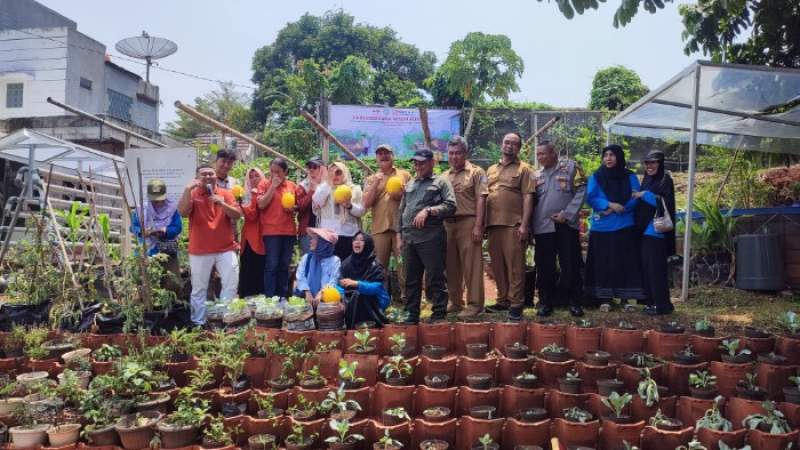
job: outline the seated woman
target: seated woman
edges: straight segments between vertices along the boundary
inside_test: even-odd
[[[344,260],[341,267],[341,278],[339,282],[339,289],[343,294],[345,305],[345,323],[348,329],[352,329],[362,322],[373,321],[380,327],[387,322],[383,312],[389,306],[390,298],[383,284],[384,278],[383,268],[376,260],[373,238],[368,234],[359,231],[353,238],[351,255]]]
[[[297,267],[296,278],[295,295],[303,297],[314,306],[318,303],[322,289],[327,286],[336,286],[339,278],[341,264],[339,258],[334,255],[334,250],[338,237],[336,233],[329,229],[308,227],[307,232],[310,237],[309,252],[302,257]]]

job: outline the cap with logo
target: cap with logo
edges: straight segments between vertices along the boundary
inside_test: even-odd
[[[411,159],[413,160],[422,162],[423,161],[432,160],[434,155],[432,151],[428,149],[421,149],[416,151],[415,151],[414,155]]]
[[[148,200],[153,201],[161,201],[166,199],[167,191],[167,187],[164,181],[157,179],[151,179],[147,185],[147,192]]]

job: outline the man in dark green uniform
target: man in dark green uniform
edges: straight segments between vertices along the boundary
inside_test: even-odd
[[[405,192],[400,205],[399,214],[400,244],[406,271],[405,290],[407,298],[406,311],[408,315],[406,323],[415,324],[419,322],[422,283],[424,273],[426,282],[426,292],[431,296],[432,308],[431,322],[445,319],[448,297],[445,271],[446,235],[442,219],[453,215],[456,210],[456,201],[452,186],[446,178],[433,175],[433,152],[427,148],[415,152],[412,158],[415,168],[416,178],[405,186]]]

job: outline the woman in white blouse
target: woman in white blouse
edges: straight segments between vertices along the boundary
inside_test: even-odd
[[[334,162],[327,167],[322,177],[323,183],[318,186],[312,198],[312,207],[320,228],[327,228],[336,232],[339,237],[336,243],[334,254],[343,260],[352,253],[352,238],[361,230],[361,217],[367,212],[362,203],[362,189],[353,182],[348,168],[342,162]],[[351,193],[350,199],[338,204],[334,198],[334,191],[341,185],[349,186]]]

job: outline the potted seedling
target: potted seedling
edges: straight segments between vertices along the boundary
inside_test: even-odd
[[[515,344],[505,345],[505,351],[508,358],[517,359],[523,359],[527,358],[529,351],[529,347],[518,342],[513,343]]]
[[[400,407],[390,408],[384,410],[382,414],[382,418],[384,425],[391,426],[397,425],[406,421],[410,420],[410,417],[403,406]]]
[[[434,360],[438,360],[443,357],[447,350],[444,346],[440,346],[431,344],[426,345],[422,346],[422,354],[427,357]]]
[[[431,422],[441,422],[446,420],[450,417],[451,409],[447,407],[441,406],[437,406],[433,407],[427,408],[423,411],[423,415],[426,421]]]
[[[542,348],[541,353],[543,358],[548,361],[553,362],[564,362],[569,360],[569,354],[567,349],[558,345],[557,343],[552,343]]]
[[[14,411],[23,401],[22,397],[17,394],[22,394],[22,386],[16,382],[12,381],[7,378],[3,378],[0,387],[0,416],[6,416],[12,414]]]
[[[520,388],[529,389],[535,388],[537,381],[536,375],[531,372],[525,371],[514,376],[512,380],[513,381],[513,385]]]
[[[8,333],[3,341],[2,348],[3,358],[17,358],[23,356],[23,351],[25,344],[25,336],[27,335],[27,331],[23,325],[15,325],[9,333]]]
[[[413,351],[412,347],[408,345],[406,337],[404,333],[398,333],[389,337],[389,339],[392,344],[390,348],[391,351],[394,356],[407,356]]]
[[[156,428],[160,436],[162,447],[169,449],[185,447],[195,443],[200,428],[206,419],[209,409],[207,400],[194,398],[195,390],[188,386],[181,389],[178,400],[176,401],[175,410],[168,415],[157,424]]]
[[[92,352],[92,370],[96,376],[97,375],[110,372],[114,363],[122,358],[123,355],[121,350],[115,346],[107,344],[103,344]]]
[[[708,449],[695,439],[692,439],[688,444],[688,446],[684,445],[679,446],[674,450],[708,450]]]
[[[565,393],[576,394],[581,394],[581,386],[582,380],[579,375],[577,371],[572,370],[566,373],[565,377],[558,379],[559,386],[559,390]]]
[[[671,321],[661,325],[660,330],[661,332],[671,334],[681,334],[685,332],[685,328],[679,322],[675,321]]]
[[[70,368],[66,368],[62,373],[58,374],[57,379],[61,385],[72,383],[81,389],[87,389],[92,375],[90,370],[74,370]]]
[[[337,434],[324,440],[329,444],[331,450],[354,450],[356,443],[365,439],[363,435],[355,433],[350,433],[350,422],[347,420],[341,420],[331,419],[329,423],[330,428]]]
[[[705,428],[716,431],[730,432],[733,428],[731,421],[725,419],[719,409],[719,406],[724,399],[719,395],[712,404],[711,408],[707,410],[701,418],[696,421],[695,428],[698,430],[702,428]]]
[[[625,386],[624,382],[618,379],[614,378],[615,379],[601,379],[597,380],[598,393],[602,396],[607,396],[614,392],[622,392],[625,390]]]
[[[479,405],[470,408],[470,416],[477,419],[481,419],[490,420],[496,417],[497,408],[495,406],[487,405]]]
[[[639,383],[637,389],[638,394],[648,408],[659,402],[660,396],[659,388],[656,382],[652,377],[649,369],[646,368],[642,370],[642,379]]]
[[[773,352],[768,353],[761,353],[757,355],[757,362],[762,363],[773,365],[784,365],[786,362],[786,358]]]
[[[286,450],[306,450],[311,448],[317,438],[317,433],[306,435],[303,425],[299,423],[294,423],[291,429],[291,433],[286,437],[285,442]]]
[[[581,408],[577,407],[570,407],[572,408],[567,408],[562,411],[563,418],[568,421],[572,422],[581,423],[585,423],[591,421],[593,418],[592,414],[585,410]]]
[[[114,446],[119,444],[118,436],[115,429],[115,424],[117,419],[112,412],[112,404],[113,400],[104,396],[102,392],[93,392],[90,390],[81,402],[80,411],[87,422],[82,433],[89,443],[94,446]]]
[[[346,389],[357,389],[361,387],[366,380],[362,377],[357,376],[358,361],[349,361],[342,359],[339,362],[339,376],[341,381]]]
[[[795,386],[788,386],[783,388],[783,392],[785,397],[786,402],[796,404],[800,404],[800,377],[796,376],[789,377],[789,379]]]
[[[658,409],[655,415],[649,419],[649,425],[650,425],[660,430],[667,431],[675,431],[679,430],[683,428],[683,424],[680,420],[673,418],[668,417],[662,413],[660,409]]]
[[[688,365],[693,365],[698,363],[699,359],[698,355],[694,352],[692,347],[689,343],[685,348],[674,354],[674,361],[679,364]]]
[[[742,421],[742,425],[747,428],[753,430],[757,429],[763,432],[771,434],[779,434],[788,433],[792,430],[783,413],[777,409],[774,401],[766,401],[761,404],[766,413],[760,414],[752,414],[748,416]]]
[[[488,352],[488,345],[485,343],[468,343],[465,347],[468,358],[479,359],[484,359]]]
[[[319,389],[325,386],[327,382],[325,378],[321,374],[319,365],[315,365],[305,373],[303,377],[300,382],[300,386],[306,389]]]
[[[780,316],[778,323],[781,328],[785,331],[788,337],[796,339],[800,339],[800,316],[793,311],[788,311]]]
[[[273,392],[280,392],[289,389],[295,385],[295,378],[290,377],[290,373],[295,370],[294,362],[291,358],[285,357],[281,364],[281,371],[279,376],[268,381],[269,384]]]
[[[449,375],[443,374],[434,374],[432,375],[428,375],[424,377],[425,385],[431,388],[436,389],[442,389],[447,388],[450,379]]]
[[[466,380],[468,385],[471,389],[482,390],[491,389],[493,382],[493,378],[491,374],[483,373],[475,373],[466,376]]]
[[[715,334],[715,329],[712,325],[708,317],[704,317],[704,318],[695,322],[694,330],[696,335],[707,337],[713,337]]]
[[[384,430],[384,434],[378,442],[373,444],[373,450],[398,450],[402,448],[403,444],[399,441],[392,438],[389,432],[388,428]]]
[[[374,352],[376,348],[375,344],[376,338],[371,335],[369,329],[363,328],[354,332],[354,336],[357,342],[349,348],[358,354],[369,354]]]
[[[411,376],[413,372],[413,368],[405,359],[402,355],[396,355],[389,357],[388,361],[382,366],[380,372],[384,377],[387,384],[395,386],[405,386],[409,384]]]
[[[627,353],[623,355],[623,361],[628,365],[638,368],[651,368],[656,366],[661,362],[653,355],[648,353],[638,352],[631,353]]]
[[[590,365],[597,366],[607,366],[611,355],[607,352],[599,350],[588,351],[585,355],[586,363]]]
[[[115,428],[120,438],[122,445],[125,450],[137,450],[148,447],[155,434],[155,427],[158,421],[162,418],[162,414],[156,411],[146,411],[124,416],[117,421]]]
[[[276,442],[277,440],[276,436],[271,434],[256,434],[258,435],[253,435],[248,438],[248,445],[250,450],[273,450],[277,448]]]
[[[616,327],[617,329],[630,331],[633,330],[637,330],[638,328],[635,324],[629,321],[625,320],[620,320],[622,321],[619,321]]]
[[[288,412],[289,415],[296,420],[304,421],[308,421],[316,419],[320,404],[312,400],[307,400],[303,394],[298,394],[295,401],[295,404],[289,407]]]
[[[500,448],[499,444],[496,443],[491,436],[487,433],[478,439],[478,443],[472,446],[472,450],[499,450]]]
[[[601,400],[602,404],[609,408],[613,415],[604,416],[604,419],[620,424],[626,424],[631,422],[631,415],[623,415],[624,408],[632,401],[632,395],[628,393],[620,394],[616,392],[612,392],[608,397],[602,397]]]
[[[51,423],[46,423],[42,408],[28,402],[20,404],[14,412],[12,416],[18,425],[10,428],[9,433],[11,440],[15,447],[22,448],[27,448],[39,446],[44,444],[47,438],[46,432],[51,427]]]
[[[736,389],[739,397],[751,400],[761,401],[765,400],[767,394],[757,383],[757,375],[754,373],[746,373],[744,379],[739,381],[736,386]]]
[[[518,414],[519,419],[524,422],[537,422],[546,419],[548,414],[546,409],[542,408],[532,407],[534,408],[524,408],[519,411]]]
[[[689,375],[689,389],[693,397],[701,399],[712,399],[718,396],[718,392],[716,385],[717,377],[704,370],[699,370]]]
[[[262,395],[255,396],[255,401],[258,409],[257,412],[257,417],[260,419],[268,419],[280,416],[284,413],[283,409],[277,408],[274,405],[274,396],[267,394]]]
[[[201,328],[190,329],[177,328],[170,332],[168,339],[171,351],[170,358],[170,362],[175,363],[182,363],[188,361],[191,356],[199,352],[202,342],[200,338],[201,334]]]
[[[740,339],[727,339],[723,340],[719,348],[724,352],[721,356],[722,360],[729,363],[735,363],[739,364],[743,363],[747,363],[751,361],[751,351],[746,348],[739,350]]]
[[[425,440],[420,443],[420,450],[448,450],[449,446],[449,443],[445,441],[436,439],[431,439],[429,440]]]
[[[361,406],[357,401],[346,398],[346,393],[343,385],[341,385],[334,391],[330,391],[325,399],[321,403],[322,410],[323,409],[331,412],[331,418],[339,420],[350,420],[354,418],[358,412],[362,410]]]
[[[202,442],[202,447],[206,449],[214,449],[221,448],[233,445],[233,440],[232,435],[240,431],[239,427],[229,428],[225,426],[224,419],[221,415],[212,416],[207,423],[203,431]]]

